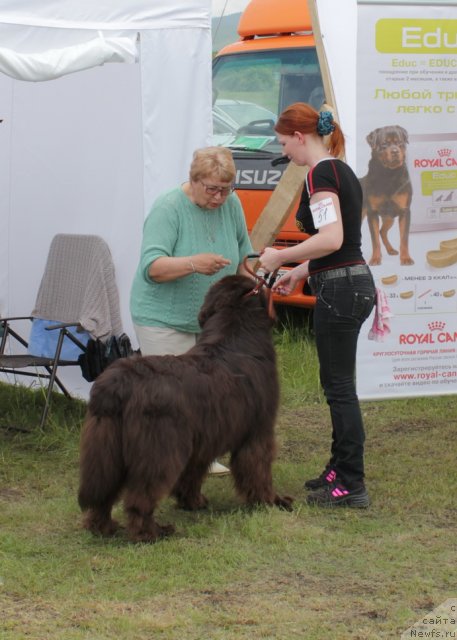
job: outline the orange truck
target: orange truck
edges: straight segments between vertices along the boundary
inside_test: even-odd
[[[251,0],[242,14],[238,26],[239,40],[219,51],[213,60],[213,128],[214,144],[226,146],[232,150],[237,169],[236,189],[243,206],[249,232],[265,207],[287,164],[275,135],[274,126],[279,113],[288,105],[296,101],[308,102],[318,110],[325,100],[323,85],[308,6],[306,0]],[[307,237],[297,229],[295,222],[296,206],[277,236],[273,246],[280,248],[299,243]],[[310,309],[314,304],[314,298],[305,282],[287,297],[275,297],[276,302]],[[285,268],[295,266],[289,263]]]

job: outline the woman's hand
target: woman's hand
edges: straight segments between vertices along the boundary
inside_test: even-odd
[[[308,277],[308,261],[299,265],[293,269],[289,270],[285,273],[277,280],[275,282],[272,288],[273,291],[281,295],[289,295],[296,287],[299,281],[303,280]]]
[[[188,276],[194,273],[199,273],[205,275],[214,275],[226,266],[231,264],[231,261],[218,254],[210,253],[202,253],[185,257],[181,257],[166,256],[158,258],[150,265],[148,272],[149,276],[158,283],[174,281],[180,278]]]
[[[261,254],[259,259],[260,265],[265,271],[266,273],[270,273],[274,271],[280,267],[283,263],[281,254],[281,250],[274,249],[270,247],[266,247]]]
[[[203,253],[190,256],[190,259],[195,269],[195,272],[205,275],[213,275],[215,274],[225,267],[231,264],[231,261],[223,256],[218,254],[208,253]]]

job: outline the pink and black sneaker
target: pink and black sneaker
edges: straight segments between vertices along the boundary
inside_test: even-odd
[[[318,477],[308,480],[304,483],[304,487],[309,490],[315,490],[320,488],[325,487],[334,482],[336,478],[336,474],[335,470],[330,467],[326,467],[322,473]]]
[[[347,488],[339,481],[336,478],[334,481],[309,494],[307,498],[307,503],[311,505],[327,507],[340,506],[345,506],[357,508],[367,508],[370,503],[368,494],[364,485],[351,489]]]

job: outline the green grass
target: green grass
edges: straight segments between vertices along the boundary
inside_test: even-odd
[[[455,453],[456,419],[455,396],[362,403],[367,433],[366,454],[367,482],[373,505],[367,510],[323,510],[306,506],[303,480],[319,471],[329,452],[329,414],[318,386],[317,365],[312,337],[290,325],[275,335],[283,389],[278,426],[279,453],[273,472],[278,491],[296,496],[293,513],[263,508],[248,510],[239,503],[228,477],[207,479],[204,489],[211,506],[206,512],[190,513],[177,510],[170,499],[162,503],[156,519],[176,525],[177,535],[154,545],[130,545],[121,534],[112,540],[97,539],[82,529],[76,498],[78,478],[78,439],[85,404],[55,397],[49,426],[43,433],[0,430],[0,636],[1,640],[162,639],[197,640],[280,639],[333,640],[394,638],[449,597],[456,597],[455,490],[456,486]],[[0,408],[4,424],[6,414],[18,422],[33,415],[40,400],[30,391],[0,385]],[[121,507],[116,507],[116,515],[122,521]]]

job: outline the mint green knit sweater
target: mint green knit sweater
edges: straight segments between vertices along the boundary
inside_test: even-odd
[[[226,275],[235,274],[239,265],[252,250],[240,201],[236,194],[229,195],[223,204],[216,210],[205,210],[192,203],[180,187],[162,194],[155,202],[144,224],[140,262],[133,280],[130,299],[130,308],[133,321],[136,325],[166,327],[185,332],[196,333],[200,332],[197,317],[205,295],[212,284]],[[219,254],[231,260],[231,264],[212,276],[193,274],[169,282],[157,283],[148,276],[148,269],[153,261],[162,256],[188,256],[209,252]]]

